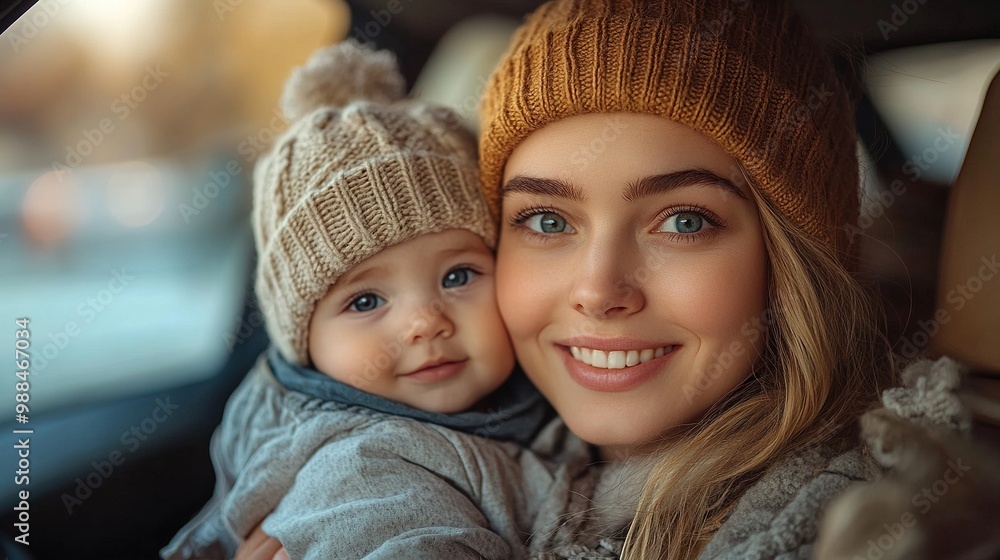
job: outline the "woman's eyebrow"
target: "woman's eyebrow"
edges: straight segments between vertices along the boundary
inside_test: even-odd
[[[640,198],[663,193],[678,188],[693,185],[706,185],[718,187],[745,199],[747,198],[734,183],[710,171],[699,169],[689,169],[670,173],[646,177],[630,183],[626,189],[623,198],[630,202]]]
[[[517,192],[526,194],[564,198],[583,203],[585,198],[581,190],[567,182],[556,179],[548,179],[520,176],[515,176],[501,187],[501,199],[509,193]]]

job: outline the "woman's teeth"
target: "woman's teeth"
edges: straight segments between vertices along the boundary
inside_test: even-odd
[[[604,351],[581,347],[569,347],[573,358],[593,367],[608,369],[621,369],[643,363],[662,356],[672,351],[675,347],[671,345],[652,349],[617,351]]]

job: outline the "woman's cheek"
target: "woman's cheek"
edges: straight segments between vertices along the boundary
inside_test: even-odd
[[[496,294],[499,311],[512,340],[516,342],[522,328],[521,324],[524,314],[519,312],[523,310],[525,306],[519,306],[519,299],[513,295],[522,291],[521,284],[525,283],[525,277],[519,273],[515,265],[516,261],[508,257],[506,251],[498,251],[496,274]]]
[[[538,257],[531,252],[504,242],[501,238],[497,261],[497,299],[500,312],[516,348],[519,352],[521,344],[528,339],[534,338],[545,324],[545,319],[552,305],[550,294],[554,281],[550,274],[541,263],[537,263]]]
[[[701,349],[694,369],[701,375],[723,363],[732,364],[725,369],[733,371],[728,385],[734,385],[748,374],[755,359],[762,347],[762,343],[747,336],[748,329],[758,328],[763,318],[766,304],[766,257],[762,243],[745,243],[726,251],[703,256],[698,261],[681,268],[692,274],[674,284],[671,302],[675,319],[686,330],[696,335]]]

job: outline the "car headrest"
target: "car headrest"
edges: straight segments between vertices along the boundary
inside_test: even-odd
[[[963,163],[950,194],[942,241],[936,315],[932,320],[939,331],[934,338],[934,350],[954,357],[977,369],[1000,376],[1000,74],[996,74],[990,84]]]

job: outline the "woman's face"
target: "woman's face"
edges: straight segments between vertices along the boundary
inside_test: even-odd
[[[502,188],[502,215],[497,270],[498,303],[523,368],[576,434],[607,452],[629,453],[676,433],[678,427],[698,420],[708,408],[747,377],[763,343],[767,260],[756,206],[735,161],[715,142],[695,130],[651,114],[584,114],[554,122],[532,133],[513,152],[506,165]]]

